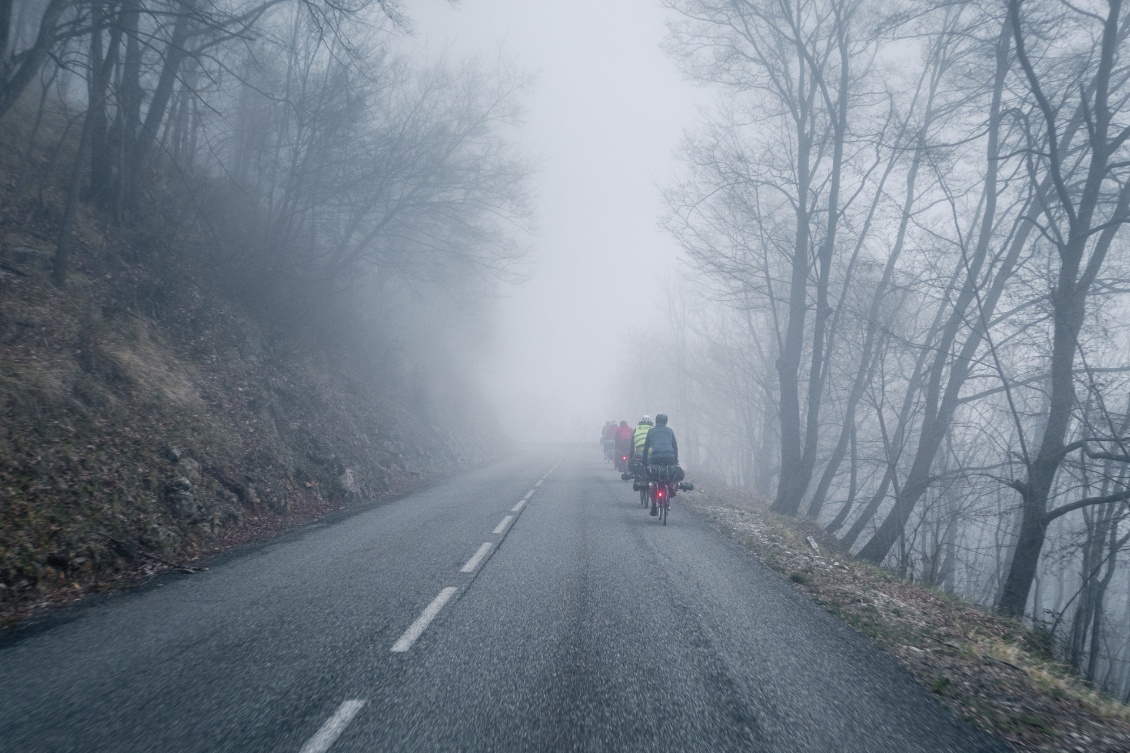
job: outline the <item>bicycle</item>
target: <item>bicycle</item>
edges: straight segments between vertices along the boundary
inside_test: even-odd
[[[646,485],[648,496],[648,501],[655,505],[662,525],[666,525],[669,511],[671,498],[675,497],[678,490],[691,491],[694,487],[692,483],[685,483],[675,480],[683,477],[682,470],[677,466],[654,466],[649,468],[649,474],[655,476],[657,480],[649,481]],[[672,472],[673,467],[676,471]]]

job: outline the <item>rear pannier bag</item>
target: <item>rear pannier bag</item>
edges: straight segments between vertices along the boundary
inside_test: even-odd
[[[649,476],[659,482],[676,483],[683,481],[685,477],[685,473],[681,467],[677,465],[650,465],[648,469]]]

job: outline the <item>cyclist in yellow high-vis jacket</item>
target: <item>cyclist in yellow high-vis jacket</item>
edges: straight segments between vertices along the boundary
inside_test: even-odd
[[[654,424],[650,416],[644,415],[641,419],[634,432],[633,437],[633,459],[636,463],[642,461],[643,448],[647,438],[648,433]]]

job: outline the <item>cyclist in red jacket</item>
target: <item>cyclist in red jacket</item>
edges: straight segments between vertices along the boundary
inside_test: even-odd
[[[632,447],[633,429],[628,424],[626,420],[621,420],[618,427],[615,428],[615,448],[617,457],[622,457],[626,456],[630,459],[632,452]]]

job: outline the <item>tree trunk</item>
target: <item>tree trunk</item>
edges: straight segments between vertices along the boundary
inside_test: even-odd
[[[802,494],[801,463],[802,458],[799,371],[803,351],[807,309],[809,241],[808,216],[808,157],[811,147],[808,134],[803,132],[804,125],[799,126],[798,172],[800,177],[796,215],[797,225],[792,253],[788,319],[783,346],[777,360],[780,407],[780,475],[776,497],[771,509],[780,514],[795,515],[799,508]]]
[[[0,0],[0,70],[7,70],[11,55],[10,42],[12,26],[12,13],[14,5],[14,0]]]
[[[140,127],[141,109],[144,95],[141,85],[141,75],[142,53],[139,39],[140,17],[140,0],[123,0],[119,18],[119,26],[125,38],[125,51],[118,89],[119,103],[114,131],[115,139],[112,143],[110,159],[116,171],[112,187],[112,195],[107,202],[116,218],[121,219],[124,208],[127,177],[132,174],[132,156]]]
[[[61,229],[53,261],[52,278],[55,285],[61,288],[65,286],[70,266],[71,238],[75,216],[77,212],[87,157],[93,137],[94,123],[91,115],[104,105],[104,91],[103,96],[90,103],[83,119],[83,125],[78,149],[72,169]],[[98,67],[100,71],[91,71],[92,77],[97,72],[104,78],[108,78],[113,62],[112,58],[108,57]],[[115,50],[120,36],[116,30],[111,36],[110,47]],[[101,33],[96,29],[95,34]]]
[[[163,67],[143,122],[136,135],[136,140],[129,151],[128,166],[123,192],[126,206],[135,206],[138,200],[142,173],[151,148],[155,142],[174,90],[181,64],[189,54],[185,46],[192,28],[191,16],[195,9],[195,0],[187,0],[184,10],[177,16],[170,41],[165,51]]]
[[[854,433],[856,409],[870,379],[874,364],[872,357],[878,326],[878,319],[886,291],[896,268],[904,243],[914,197],[914,187],[923,152],[921,139],[908,172],[902,217],[895,243],[887,259],[882,277],[877,285],[868,311],[867,328],[861,353],[845,410],[844,420],[837,443],[810,502],[807,512],[807,516],[817,520],[821,512],[829,489],[847,450],[849,438]],[[926,119],[928,124],[930,109],[928,105]]]
[[[996,218],[999,131],[1003,85],[1009,66],[1009,24],[1006,20],[998,38],[986,152],[986,174],[983,192],[985,207],[981,220],[978,240],[971,259],[963,258],[958,270],[965,275],[962,287],[935,351],[923,420],[912,466],[892,509],[873,537],[859,553],[860,557],[879,565],[903,531],[915,507],[932,483],[931,468],[959,403],[960,392],[982,342],[988,335],[987,329],[997,302],[1004,291],[1004,285],[1021,253],[1023,243],[1014,240],[1008,255],[994,276],[991,290],[983,303],[979,300],[980,287],[986,282],[977,278],[987,261]],[[980,325],[972,328],[957,358],[951,363],[943,391],[942,383],[949,353],[965,320],[967,308],[977,299]],[[1030,225],[1017,235],[1027,237]]]
[[[23,197],[25,183],[29,170],[34,158],[36,144],[46,109],[46,104],[51,85],[55,78],[58,68],[52,70],[49,80],[43,84],[43,88],[40,94],[36,114],[28,139],[26,152],[21,159],[20,167],[13,192],[14,197]]]
[[[1015,484],[1022,496],[1022,518],[1020,536],[997,608],[1004,614],[1017,617],[1023,616],[1049,524],[1048,503],[1059,467],[1066,453],[1064,442],[1075,405],[1074,361],[1086,308],[1086,299],[1120,223],[1126,220],[1128,189],[1123,186],[1110,224],[1102,231],[1084,269],[1083,262],[1093,231],[1092,226],[1113,151],[1108,140],[1112,117],[1108,106],[1110,79],[1115,63],[1121,19],[1121,0],[1110,0],[1093,81],[1078,87],[1082,93],[1078,110],[1087,114],[1086,145],[1091,149],[1076,203],[1066,190],[1067,178],[1062,172],[1060,150],[1071,144],[1070,136],[1058,134],[1057,111],[1047,102],[1025,48],[1020,21],[1020,0],[1008,0],[1008,10],[1012,23],[1018,57],[1047,129],[1043,147],[1049,156],[1046,175],[1055,183],[1057,204],[1066,211],[1066,220],[1050,215],[1048,221],[1066,223],[1057,247],[1059,266],[1055,291],[1049,296],[1054,316],[1050,377],[1051,385],[1047,421],[1036,458],[1029,464],[1027,481]],[[1089,100],[1086,90],[1093,87]]]
[[[38,34],[35,43],[18,65],[13,65],[14,58],[7,53],[8,35],[4,37],[4,55],[0,55],[0,120],[11,109],[46,61],[55,42],[55,36],[60,17],[68,6],[69,0],[50,0],[41,18]],[[10,11],[8,21],[10,25]]]
[[[60,232],[53,261],[52,280],[57,287],[64,288],[70,265],[71,238],[74,221],[78,206],[87,158],[92,138],[93,121],[89,108],[84,116],[78,151],[73,164]]]
[[[90,150],[90,183],[88,196],[101,197],[111,183],[111,153],[108,147],[108,127],[106,111],[106,102],[113,66],[116,62],[117,54],[116,47],[103,51],[103,29],[110,20],[110,15],[100,4],[92,7],[93,23],[91,38],[91,71],[88,90],[88,117],[93,118]]]

